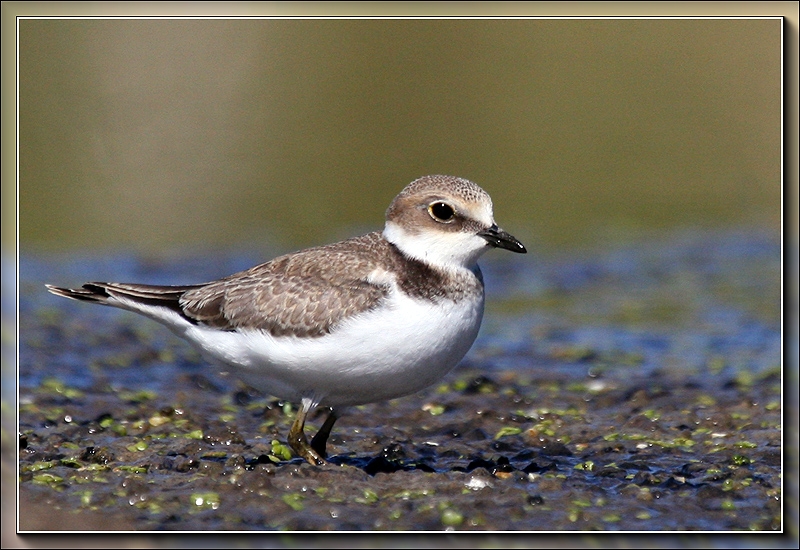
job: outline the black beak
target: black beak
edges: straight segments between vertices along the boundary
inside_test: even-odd
[[[492,246],[512,251],[518,253],[527,253],[526,248],[514,237],[501,229],[496,225],[492,225],[492,226],[477,233],[479,236],[483,238]]]

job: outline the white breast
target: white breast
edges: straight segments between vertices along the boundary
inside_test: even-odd
[[[358,405],[397,397],[413,393],[438,381],[464,357],[476,338],[483,314],[484,296],[482,291],[470,298],[454,301],[443,299],[436,302],[411,298],[395,289],[381,307],[348,320],[330,334],[317,338],[275,337],[258,330],[223,332],[196,325],[186,326],[183,335],[208,355],[228,365],[234,374],[249,384],[276,397],[291,400],[307,397],[322,405],[333,406]]]

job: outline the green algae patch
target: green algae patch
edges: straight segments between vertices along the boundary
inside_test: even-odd
[[[45,472],[43,473],[39,473],[32,476],[32,482],[45,485],[51,485],[60,484],[65,481],[63,477],[49,472]]]
[[[194,510],[202,510],[204,509],[217,510],[221,504],[220,495],[215,492],[198,492],[191,494],[189,499]]]
[[[493,439],[497,440],[507,436],[518,435],[522,433],[522,429],[518,427],[507,427],[509,426],[501,428],[495,435]]]
[[[145,441],[141,440],[127,446],[126,449],[131,452],[141,452],[147,450],[149,444]]]
[[[204,437],[203,431],[200,429],[196,429],[184,434],[183,437],[188,438],[186,439],[202,440]]]
[[[169,416],[157,414],[158,415],[151,416],[148,420],[148,424],[153,427],[159,427],[168,424],[173,421]]]
[[[83,468],[83,462],[75,458],[65,458],[60,460],[60,464],[67,467],[72,468]]]
[[[149,470],[149,468],[145,466],[123,465],[119,465],[114,468],[114,471],[125,472],[137,474],[146,474]]]
[[[271,445],[271,452],[269,456],[270,460],[274,462],[278,462],[282,460],[287,461],[291,460],[293,456],[291,449],[286,445],[277,440],[272,440]]]
[[[40,388],[40,391],[44,393],[54,393],[59,394],[69,399],[77,399],[83,396],[84,394],[81,390],[70,387],[62,381],[56,378],[47,378],[42,381]]]
[[[364,489],[362,497],[356,497],[354,501],[364,504],[373,504],[378,502],[379,498],[378,494],[374,490],[370,489]]]
[[[463,524],[465,519],[464,515],[459,511],[449,507],[445,507],[441,512],[440,520],[442,524],[446,527],[457,527]]]
[[[23,465],[19,468],[21,472],[36,472],[52,468],[58,464],[58,462],[54,460],[48,461],[38,461],[31,464]]]
[[[290,493],[288,494],[284,494],[281,498],[282,501],[295,511],[302,511],[305,507],[303,503],[305,499],[304,495],[297,493]]]
[[[126,391],[120,392],[119,397],[122,400],[131,403],[144,403],[152,401],[156,399],[158,395],[155,391],[149,390],[137,390],[133,391]]]
[[[433,416],[438,416],[444,413],[447,408],[443,405],[431,403],[426,403],[428,404],[423,405],[422,410],[426,411]]]

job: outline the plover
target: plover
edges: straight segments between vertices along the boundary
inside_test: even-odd
[[[407,185],[389,205],[383,231],[284,255],[250,269],[207,283],[178,286],[92,282],[75,289],[45,285],[55,295],[131,310],[159,322],[198,348],[204,356],[219,362],[246,383],[271,395],[300,405],[289,433],[289,444],[296,454],[313,464],[325,464],[327,439],[336,420],[346,407],[385,400],[414,393],[438,381],[464,357],[477,336],[484,309],[484,284],[477,260],[490,247],[525,253],[525,246],[495,223],[490,195],[469,180],[450,176],[425,176]],[[309,444],[304,431],[307,415],[317,406],[329,407],[330,413]]]

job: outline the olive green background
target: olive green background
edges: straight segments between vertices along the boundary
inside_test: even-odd
[[[473,179],[493,196],[497,222],[532,247],[582,246],[672,229],[739,226],[781,229],[782,20],[776,19],[673,19],[151,20],[70,20],[26,19],[19,21],[19,238],[21,250],[89,249],[176,250],[268,242],[288,249],[324,242],[382,226],[384,209],[401,187],[422,174],[445,173]]]

